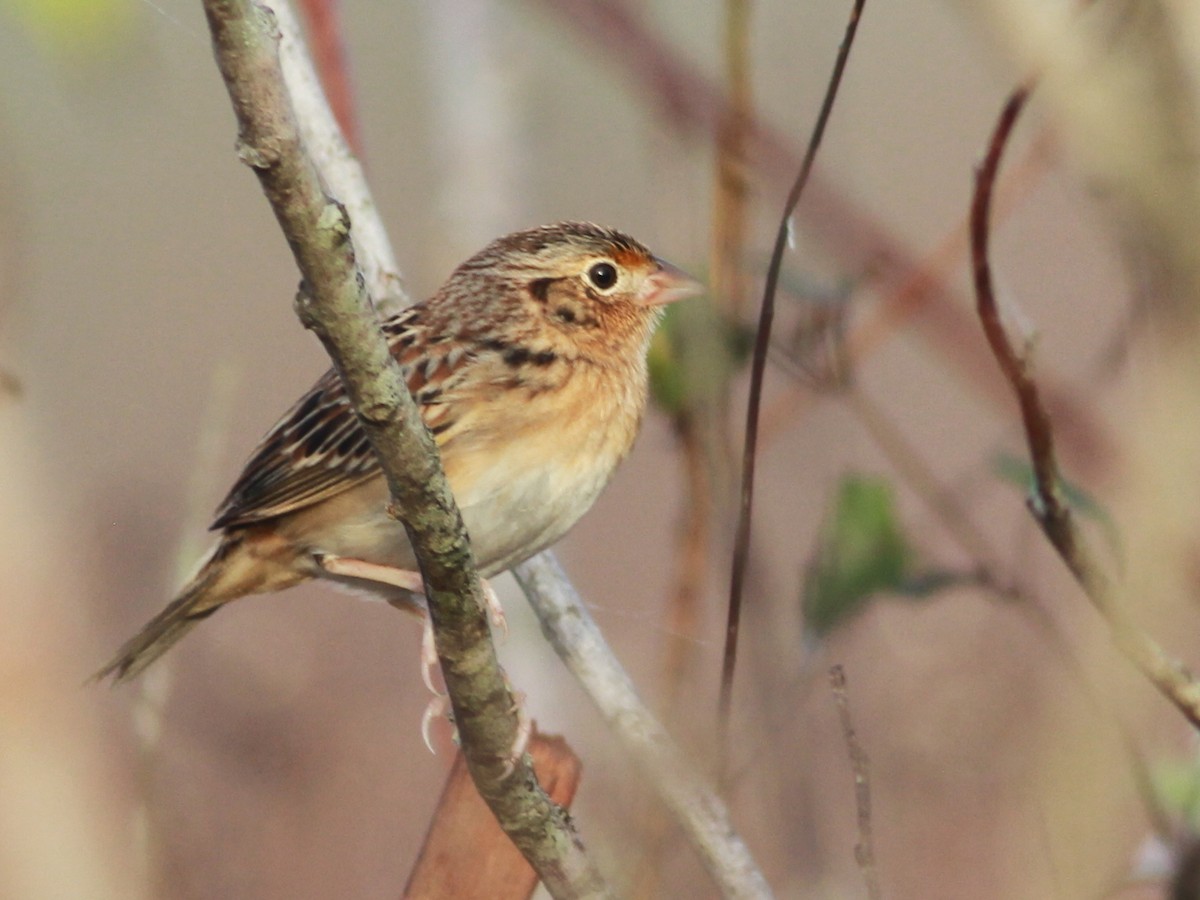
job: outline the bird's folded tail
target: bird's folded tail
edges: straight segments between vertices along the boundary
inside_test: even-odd
[[[122,683],[133,679],[183,637],[190,629],[213,613],[222,604],[244,593],[223,591],[219,582],[225,581],[226,559],[233,547],[228,541],[222,541],[202,564],[196,574],[181,591],[179,595],[122,646],[114,658],[91,677],[92,682],[111,677],[114,684]]]

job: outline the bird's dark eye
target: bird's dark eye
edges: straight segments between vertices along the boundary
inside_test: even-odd
[[[618,276],[615,266],[607,262],[598,262],[591,266],[587,272],[588,281],[599,290],[608,290],[616,284]]]

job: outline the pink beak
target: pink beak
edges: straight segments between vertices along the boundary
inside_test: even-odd
[[[701,294],[706,290],[702,284],[677,267],[661,259],[655,258],[658,269],[645,279],[637,295],[637,302],[647,306],[659,306]]]

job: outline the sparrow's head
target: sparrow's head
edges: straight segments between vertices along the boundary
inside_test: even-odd
[[[458,296],[473,295],[469,303],[490,318],[500,314],[513,325],[524,321],[561,347],[563,343],[576,344],[582,356],[606,346],[608,354],[625,350],[642,353],[665,304],[701,293],[701,285],[676,267],[654,256],[645,246],[623,233],[588,223],[565,222],[510,234],[497,240],[462,265],[451,277],[444,290]]]

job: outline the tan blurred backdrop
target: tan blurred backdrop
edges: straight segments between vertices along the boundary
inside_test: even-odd
[[[258,437],[327,364],[290,309],[297,274],[253,176],[235,159],[233,118],[211,58],[199,4],[169,0],[96,6],[98,18],[47,24],[45,9],[8,0],[0,10],[0,367],[21,385],[0,404],[0,895],[12,897],[397,897],[451,760],[444,732],[438,757],[421,745],[416,625],[386,608],[315,587],[240,602],[203,623],[142,686],[111,691],[82,681],[166,599],[203,546],[206,518]],[[780,896],[857,897],[853,781],[823,672],[833,661],[846,664],[855,719],[872,764],[879,873],[888,898],[1096,897],[1124,876],[1148,827],[1109,712],[1096,707],[1047,629],[1048,619],[1156,759],[1185,751],[1179,719],[1107,651],[1101,628],[1029,521],[1019,491],[991,474],[996,451],[1021,449],[1014,413],[985,355],[956,368],[924,330],[902,327],[866,356],[856,379],[984,531],[996,559],[1035,596],[1041,616],[972,588],[939,591],[921,602],[883,597],[816,648],[805,650],[799,604],[801,576],[838,476],[854,470],[896,478],[896,469],[845,404],[771,368],[752,573],[737,695],[733,815]],[[499,233],[567,217],[625,228],[686,269],[707,271],[715,158],[710,140],[678,133],[660,103],[612,62],[603,35],[583,33],[553,2],[460,0],[438,4],[342,3],[370,178],[413,297],[428,295],[455,264]],[[819,166],[827,181],[919,259],[929,258],[966,216],[973,167],[1013,76],[979,24],[940,2],[870,2]],[[675,436],[657,413],[608,492],[559,550],[621,659],[702,765],[710,766],[730,523],[713,538],[708,590],[676,708],[666,709],[663,677],[683,480]],[[1039,360],[1098,421],[1118,420],[1123,403],[1101,358],[1121,329],[1129,293],[1100,211],[1046,143],[994,241],[1002,286],[1038,328]],[[576,818],[607,871],[630,884],[657,812],[652,796],[543,640],[508,577],[499,581],[513,627],[501,657],[541,729],[563,733],[585,762]],[[841,35],[845,4],[753,3],[751,54],[757,113],[802,147]],[[720,77],[721,4],[658,0],[644,5],[644,20],[703,74]],[[870,285],[871,261],[840,263],[817,222],[804,217],[789,272],[824,283],[856,279],[855,317],[884,301]],[[898,508],[922,558],[963,570],[973,562],[900,479]],[[752,168],[750,248],[755,296],[787,183]],[[651,895],[705,897],[713,891],[684,842],[668,829]],[[1112,471],[1082,454],[1069,472],[1103,497]],[[1172,650],[1197,651],[1194,616],[1173,614]],[[967,300],[962,253],[934,273]],[[1036,107],[1019,134],[1013,160],[1042,132]]]

